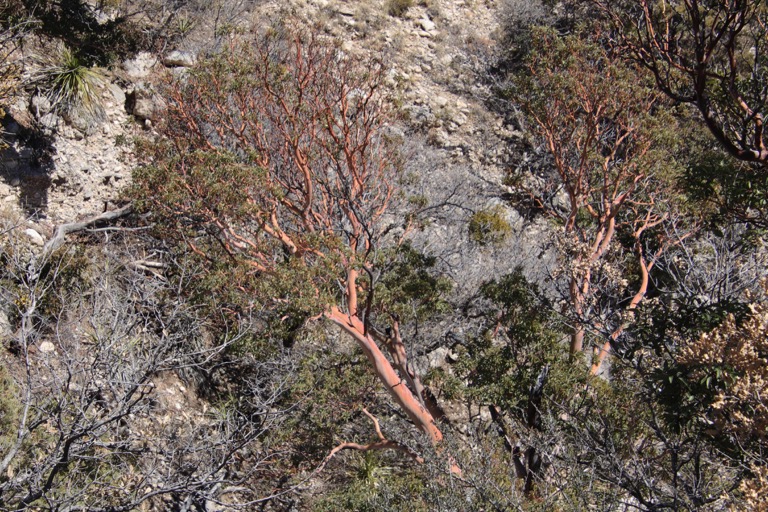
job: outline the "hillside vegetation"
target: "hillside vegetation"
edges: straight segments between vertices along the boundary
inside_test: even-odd
[[[768,253],[766,249],[768,162],[763,116],[768,92],[768,8],[763,1],[429,0],[306,1],[0,0],[0,105],[3,127],[0,156],[0,511],[513,511],[760,511],[768,500]]]

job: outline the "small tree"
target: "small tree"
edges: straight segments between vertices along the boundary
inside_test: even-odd
[[[646,0],[607,1],[595,0],[594,3],[612,24],[622,52],[651,72],[659,90],[677,102],[690,104],[697,109],[708,129],[727,152],[740,160],[765,164],[768,160],[764,127],[765,106],[768,95],[765,78],[768,62],[768,41],[765,36],[768,19],[768,8],[761,0],[720,0],[716,1],[676,0],[661,2]]]
[[[385,332],[375,327],[374,294],[380,274],[374,262],[388,228],[383,219],[397,194],[398,155],[387,135],[389,112],[381,89],[382,65],[372,60],[359,64],[316,36],[297,32],[284,37],[273,30],[254,45],[234,45],[187,76],[167,83],[168,107],[161,130],[164,138],[149,148],[147,165],[136,172],[136,195],[168,225],[167,235],[183,240],[190,249],[210,262],[212,276],[221,269],[226,288],[236,288],[266,307],[273,308],[285,320],[325,317],[354,339],[370,361],[377,376],[406,415],[435,444],[442,439],[426,389],[408,361],[396,314]],[[392,443],[376,443],[356,448],[392,447]]]
[[[567,294],[573,325],[570,350],[573,355],[582,350],[587,324],[608,329],[614,341],[623,330],[622,321],[610,328],[604,322],[620,308],[616,294],[632,276],[625,260],[627,254],[633,254],[640,274],[636,291],[623,309],[634,310],[648,291],[650,272],[658,256],[674,240],[658,229],[662,224],[675,221],[671,175],[674,169],[671,153],[665,150],[665,124],[671,121],[665,114],[661,94],[653,91],[634,68],[625,65],[599,45],[575,36],[561,37],[542,29],[534,32],[535,39],[525,72],[515,83],[515,97],[530,122],[530,130],[543,145],[551,158],[553,173],[547,173],[536,183],[525,183],[523,176],[515,177],[515,184],[533,206],[555,220],[563,229],[557,244],[564,258],[562,269],[568,282]],[[610,340],[598,352],[592,372],[596,373],[610,346]]]

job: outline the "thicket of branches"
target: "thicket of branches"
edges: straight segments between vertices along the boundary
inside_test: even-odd
[[[514,111],[532,157],[507,177],[508,205],[548,219],[551,237],[550,283],[529,283],[522,268],[508,275],[491,275],[469,300],[454,302],[449,280],[435,272],[435,255],[418,253],[407,241],[420,219],[403,204],[405,182],[395,104],[383,84],[386,62],[356,60],[318,33],[285,28],[238,39],[184,75],[169,76],[160,87],[167,105],[155,137],[138,143],[141,160],[130,195],[138,211],[114,226],[84,225],[92,233],[37,253],[21,244],[22,224],[7,217],[0,249],[0,292],[7,321],[0,378],[0,510],[256,509],[377,510],[757,510],[766,498],[766,410],[765,165],[762,127],[765,6],[751,2],[597,2],[523,10],[528,19],[503,41],[515,46],[494,71],[499,94]],[[430,342],[439,364],[415,357],[414,343],[404,333],[447,332],[438,324],[448,318],[451,330]]]

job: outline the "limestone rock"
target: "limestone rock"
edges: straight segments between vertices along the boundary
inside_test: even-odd
[[[142,84],[138,84],[131,93],[127,95],[126,107],[129,113],[133,114],[137,118],[141,120],[152,119],[159,108],[159,100],[153,90],[149,86]]]
[[[133,115],[140,119],[151,119],[155,112],[156,106],[154,101],[150,98],[136,98],[133,105],[131,112]]]
[[[157,62],[156,57],[150,53],[146,52],[140,52],[132,59],[128,59],[123,62],[123,68],[128,77],[134,79],[142,79],[147,77],[151,74],[152,68]]]
[[[414,126],[425,127],[435,126],[436,118],[428,106],[420,105],[413,105],[406,108],[410,116],[410,121]]]
[[[197,57],[195,53],[187,51],[174,50],[164,57],[163,64],[168,67],[193,67],[197,61]]]
[[[40,119],[51,111],[52,106],[50,100],[43,95],[37,94],[31,98],[30,105],[30,110],[34,116],[38,119]]]
[[[113,101],[116,105],[121,106],[125,105],[126,99],[126,95],[122,88],[116,84],[110,83],[106,88],[104,92],[105,97],[109,101]]]
[[[6,311],[0,308],[0,338],[6,338],[11,336],[13,332],[12,326],[8,318]]]
[[[59,116],[51,112],[49,112],[39,118],[40,125],[44,128],[50,130],[54,130],[59,124],[60,120]]]
[[[431,32],[435,30],[436,26],[434,22],[427,18],[421,18],[418,22],[419,25],[423,31],[427,32]]]
[[[355,15],[355,11],[353,7],[349,5],[345,4],[343,4],[338,7],[337,11],[340,15],[344,16],[351,17]]]
[[[64,118],[72,127],[86,135],[90,135],[94,133],[103,120],[103,116],[90,114],[79,109],[73,109],[65,113]]]
[[[27,228],[24,232],[30,239],[35,245],[42,246],[44,245],[44,240],[42,236],[35,230],[31,228]]]

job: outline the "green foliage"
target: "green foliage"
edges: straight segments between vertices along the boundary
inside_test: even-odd
[[[689,145],[695,149],[680,182],[691,200],[699,207],[699,213],[713,229],[735,220],[746,223],[752,232],[748,236],[758,235],[768,229],[768,174],[763,172],[755,165],[737,161],[718,148],[712,146],[713,142],[700,136],[689,137]]]
[[[356,350],[352,353],[320,351],[316,350],[303,356],[291,382],[290,390],[285,394],[284,403],[295,409],[282,431],[272,433],[273,441],[283,443],[290,447],[292,462],[295,466],[314,465],[321,461],[335,445],[339,443],[339,437],[349,435],[343,428],[356,418],[364,424],[364,429],[369,433],[370,423],[361,413],[362,408],[374,401],[377,380],[361,353]]]
[[[390,16],[397,17],[404,17],[407,12],[413,5],[413,0],[388,0],[386,6],[387,12]]]
[[[543,367],[550,365],[549,394],[560,400],[569,398],[574,377],[581,373],[568,361],[567,350],[560,341],[562,337],[551,317],[551,307],[541,298],[536,286],[528,282],[519,267],[514,272],[499,279],[485,283],[481,288],[481,297],[489,306],[482,311],[486,322],[486,329],[482,335],[470,338],[458,349],[459,359],[454,368],[456,375],[465,382],[464,395],[480,403],[497,405],[505,410],[524,411],[530,387]]]
[[[739,319],[744,318],[748,311],[747,305],[730,301],[710,304],[697,304],[689,300],[662,302],[654,301],[637,310],[637,318],[623,344],[621,356],[624,361],[631,361],[640,373],[646,390],[668,427],[678,432],[689,427],[713,402],[717,391],[723,389],[728,379],[729,368],[709,364],[705,377],[697,374],[695,366],[678,362],[678,350],[683,340],[695,340],[705,333],[712,331],[724,321],[729,314]]]
[[[15,239],[13,243],[4,247],[0,244],[0,292],[14,306],[8,309],[9,321],[16,326],[23,316],[27,314],[30,306],[34,304],[32,323],[46,329],[53,325],[72,294],[77,295],[83,293],[92,276],[92,262],[87,249],[80,245],[64,247],[54,252],[40,268],[39,273],[31,276],[18,272],[19,265],[30,257],[21,247],[21,242]]]
[[[677,0],[666,2],[642,1],[613,1],[593,0],[594,5],[608,27],[603,31],[610,31],[613,45],[632,54],[632,59],[647,69],[654,78],[658,89],[675,101],[697,109],[701,126],[706,127],[725,151],[738,160],[756,162],[762,171],[766,171],[765,135],[761,116],[756,114],[765,104],[765,79],[768,68],[768,47],[764,36],[768,12],[764,1],[748,0],[735,3],[725,2],[693,2]]]
[[[85,245],[74,245],[72,246],[64,246],[52,254],[47,264],[42,267],[39,277],[41,281],[38,285],[50,287],[51,293],[46,293],[40,300],[37,310],[41,317],[49,320],[57,318],[69,299],[68,294],[78,295],[85,292],[93,276],[93,256]]]
[[[186,36],[195,26],[195,21],[186,16],[182,16],[177,18],[176,29],[179,35],[182,37]]]
[[[63,47],[56,58],[56,62],[42,71],[39,79],[46,90],[46,96],[55,110],[68,114],[82,113],[92,120],[102,120],[105,115],[100,94],[100,89],[104,82],[104,75],[97,69],[83,65],[79,57],[69,48]]]
[[[435,257],[422,254],[406,242],[392,252],[382,254],[381,263],[384,271],[376,286],[375,297],[377,310],[384,311],[398,317],[402,322],[421,321],[450,311],[451,307],[446,298],[452,289],[452,282],[444,277],[434,275]]]
[[[503,95],[519,103],[536,135],[553,146],[554,155],[562,181],[574,181],[578,176],[585,182],[574,190],[576,195],[592,189],[599,190],[603,180],[628,180],[621,175],[663,177],[677,166],[669,150],[679,142],[674,120],[666,109],[660,93],[654,91],[652,81],[636,67],[623,61],[603,47],[597,38],[575,35],[562,36],[553,30],[539,27],[532,31],[532,49],[526,60],[526,69],[515,75],[509,88],[502,91]],[[599,201],[593,200],[592,207],[599,207]]]
[[[194,300],[210,306],[212,311],[224,310],[236,315],[266,308],[271,310],[270,325],[287,336],[291,330],[281,318],[290,318],[297,323],[308,316],[320,314],[329,301],[328,294],[333,293],[328,277],[338,263],[332,255],[319,261],[277,256],[281,261],[268,273],[255,271],[247,255],[229,252],[216,238],[216,229],[201,232],[200,226],[221,216],[226,217],[230,223],[250,223],[262,210],[252,199],[255,190],[268,188],[263,169],[224,150],[216,151],[194,151],[181,156],[171,155],[166,163],[168,167],[183,166],[185,173],[169,172],[168,168],[149,166],[139,168],[134,172],[135,188],[130,193],[137,198],[137,208],[143,210],[152,207],[158,221],[157,234],[164,239],[177,241],[179,250],[200,270],[199,276],[188,290]],[[307,244],[321,250],[336,244],[336,240],[308,235]],[[257,238],[264,251],[282,252],[278,242],[266,235]],[[173,150],[163,143],[152,148],[161,155]],[[188,252],[191,244],[197,251]],[[177,205],[184,205],[181,211]]]
[[[136,16],[126,16],[122,8],[123,0],[102,0],[100,6],[118,10],[117,15],[108,20],[100,19],[98,15],[104,11],[96,8],[89,2],[81,0],[69,0],[65,2],[55,2],[47,0],[4,0],[0,6],[0,15],[5,14],[4,9],[9,9],[12,14],[12,19],[25,21],[31,27],[33,32],[49,40],[57,41],[76,51],[81,64],[88,67],[95,65],[106,66],[137,51],[148,48],[153,35],[146,20],[139,22]],[[159,13],[145,3],[142,18],[152,15],[159,17]]]
[[[500,204],[492,207],[478,211],[471,216],[468,227],[470,239],[481,245],[498,244],[502,242],[508,238],[512,230],[510,225],[506,219],[504,208]]]
[[[19,402],[18,389],[15,383],[5,367],[0,365],[0,453],[5,454],[7,449],[15,440],[19,425],[18,423],[21,410],[21,403]]]
[[[151,210],[157,219],[158,235],[184,245],[208,262],[201,270],[208,290],[223,293],[228,303],[250,304],[281,312],[278,316],[303,317],[319,315],[343,296],[338,283],[352,266],[360,266],[377,252],[367,248],[380,237],[378,220],[395,189],[396,155],[379,131],[388,111],[378,92],[381,67],[371,61],[369,67],[342,57],[335,46],[307,32],[269,31],[256,45],[240,44],[205,61],[182,80],[171,79],[165,89],[175,100],[169,102],[162,127],[163,140],[145,141],[138,146],[146,164],[135,171],[132,195],[141,211]],[[341,119],[337,116],[338,94],[343,94],[354,114]],[[367,97],[352,95],[350,91],[370,91]],[[355,155],[344,160],[339,154]]]
[[[422,475],[411,469],[391,466],[398,462],[391,454],[367,451],[369,452],[351,454],[351,462],[343,484],[338,486],[339,490],[329,493],[321,498],[312,508],[312,512],[333,512],[352,511],[361,512],[398,511],[407,510],[417,512],[425,512],[433,509],[424,501]]]

